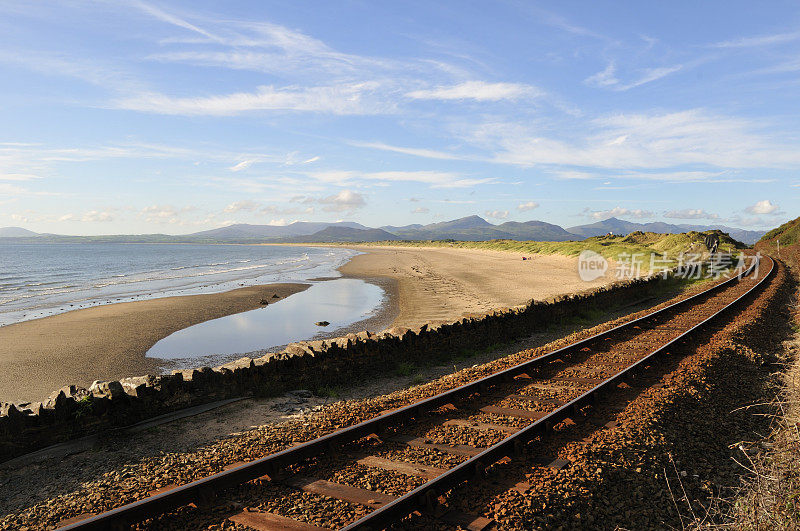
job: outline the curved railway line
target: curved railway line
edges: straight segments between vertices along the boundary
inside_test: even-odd
[[[387,528],[419,510],[440,522],[444,526],[483,530],[493,522],[478,516],[437,510],[438,499],[466,481],[480,481],[490,464],[531,450],[531,442],[545,439],[564,421],[604,424],[604,420],[593,416],[593,405],[608,399],[621,384],[635,385],[636,377],[659,357],[677,348],[688,337],[747,301],[748,296],[763,288],[778,266],[771,258],[762,258],[760,264],[755,258],[748,269],[701,292],[603,332],[499,372],[307,442],[66,526],[62,530],[121,529],[154,519],[156,528],[169,527],[171,520],[188,506],[203,508],[225,505],[222,528],[237,528],[314,530],[322,527],[281,515],[272,504],[258,502],[300,491],[315,493],[331,503],[307,510],[317,512],[316,524],[350,530]],[[347,522],[325,520],[332,502],[358,507],[354,517]],[[541,464],[558,470],[569,463],[542,454]]]

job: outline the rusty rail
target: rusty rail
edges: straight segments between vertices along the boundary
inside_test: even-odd
[[[272,477],[280,470],[331,449],[381,431],[386,427],[435,409],[460,397],[516,376],[559,357],[579,351],[589,344],[695,304],[751,274],[759,264],[755,259],[747,270],[692,296],[633,320],[512,367],[382,415],[242,465],[114,509],[61,528],[61,530],[101,530],[122,528],[198,501],[212,498],[214,493],[266,475]],[[745,293],[719,311],[602,383],[515,434],[351,524],[343,529],[379,529],[406,516],[428,501],[429,493],[440,493],[473,476],[475,472],[508,454],[508,449],[530,439],[573,414],[578,409],[591,402],[596,395],[632,375],[647,360],[663,351],[732,307],[762,284],[775,270],[775,262],[770,258],[770,271]]]

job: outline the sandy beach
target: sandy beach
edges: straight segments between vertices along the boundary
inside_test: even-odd
[[[109,380],[158,372],[156,361],[144,355],[156,342],[174,332],[201,322],[258,308],[263,297],[271,301],[274,293],[283,298],[308,288],[307,284],[271,284],[241,288],[222,293],[171,297],[98,306],[0,327],[0,401],[40,401],[62,386],[73,384],[87,387],[95,380]],[[414,327],[431,322],[455,320],[467,314],[485,312],[594,288],[612,281],[610,276],[589,283],[581,281],[577,274],[577,258],[556,255],[531,255],[523,261],[522,254],[468,249],[369,247],[352,247],[363,252],[339,269],[344,276],[363,279],[380,285],[389,293],[388,305],[376,318],[353,324],[345,333],[366,328],[376,332],[388,325]]]
[[[577,258],[559,255],[535,255],[486,250],[447,248],[353,246],[366,253],[356,256],[339,269],[344,275],[363,279],[388,278],[396,284],[394,301],[399,311],[394,325],[412,328],[430,322],[455,320],[469,313],[484,313],[500,308],[525,304],[531,299],[542,300],[569,293],[575,293],[595,288],[615,281],[611,267],[606,276],[591,282],[583,282],[577,274]]]
[[[272,301],[273,293],[282,298],[309,288],[307,284],[270,284],[236,289],[223,293],[168,297],[141,301],[119,303],[93,307],[0,327],[0,401],[40,401],[62,386],[73,384],[87,387],[95,380],[109,380],[154,373],[156,366],[153,360],[145,357],[146,351],[159,340],[176,331],[204,321],[258,308],[262,298]]]

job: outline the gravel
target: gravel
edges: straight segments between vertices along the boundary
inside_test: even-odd
[[[690,363],[665,377],[668,386],[643,392],[638,388],[628,389],[633,404],[638,400],[654,400],[658,403],[624,408],[618,416],[622,425],[612,430],[564,422],[547,442],[534,441],[523,459],[493,465],[490,479],[447,499],[447,503],[469,512],[497,519],[506,528],[559,524],[595,525],[601,513],[615,517],[611,521],[656,522],[630,513],[625,507],[639,507],[643,514],[657,513],[661,505],[637,504],[653,493],[644,486],[658,482],[656,464],[660,464],[664,446],[672,440],[656,427],[667,420],[679,423],[685,417],[657,417],[673,410],[665,405],[713,397],[714,384],[683,383],[694,366]],[[293,421],[258,427],[189,451],[148,456],[94,475],[86,473],[87,480],[68,492],[8,514],[0,520],[0,529],[51,528],[61,520],[89,512],[104,511],[146,497],[151,490],[171,484],[179,485],[213,474],[233,463],[252,460],[378,415],[382,411],[397,408],[516,364],[614,326],[643,312],[569,335],[548,345],[523,351],[439,378],[429,383],[374,398],[338,402]],[[341,526],[367,513],[364,507],[272,484],[250,483],[224,494],[220,503],[209,509],[184,508],[144,528],[236,528],[224,518],[243,507],[269,511],[326,526]],[[418,478],[371,469],[351,464],[335,469],[335,462],[320,462],[314,473],[336,482],[398,495],[420,483]],[[389,442],[374,448],[368,441],[351,446],[384,458],[446,468],[462,463],[466,457]],[[467,444],[482,447],[498,442],[505,434],[452,426],[429,426],[418,434],[435,442]],[[514,392],[567,400],[587,387],[564,382],[543,388],[524,381],[500,387]],[[459,418],[520,428],[530,421],[463,410]],[[568,469],[557,472],[545,467],[534,456],[562,457],[573,463]],[[633,478],[650,478],[630,492],[624,485],[630,480],[628,469],[642,469]],[[534,484],[525,496],[510,488],[521,480]],[[542,407],[531,402],[517,400],[513,406],[521,409]],[[716,423],[710,418],[705,423],[696,421],[700,435]],[[696,481],[689,474],[709,472],[699,465],[687,473],[686,482]],[[510,404],[487,396],[484,404]],[[590,444],[575,443],[588,435],[595,432]],[[622,360],[621,355],[602,355],[605,360]],[[585,370],[561,374],[588,376]],[[622,478],[622,487],[606,488]],[[714,362],[699,367],[714,368]],[[688,362],[706,351],[698,351]],[[587,500],[598,498],[596,506]],[[736,344],[730,338],[725,345]]]

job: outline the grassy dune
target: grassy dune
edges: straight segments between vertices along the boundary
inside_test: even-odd
[[[693,231],[679,234],[666,234],[635,232],[625,236],[606,236],[592,237],[582,241],[549,242],[501,240],[479,241],[453,241],[449,240],[427,241],[385,241],[370,243],[366,245],[375,245],[405,247],[447,247],[501,251],[537,254],[556,254],[575,256],[588,249],[596,252],[606,258],[615,259],[622,255],[642,254],[648,257],[653,253],[662,258],[675,261],[681,253],[708,253],[703,241],[709,233],[717,233],[720,238],[719,250],[723,252],[734,252],[747,246],[718,231],[697,232]]]

